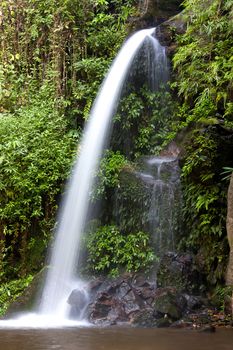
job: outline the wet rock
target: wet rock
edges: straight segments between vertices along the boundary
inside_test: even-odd
[[[131,315],[130,321],[132,325],[137,326],[148,328],[158,327],[157,326],[157,319],[154,310],[150,309],[151,310],[143,310],[137,313]]]
[[[144,307],[144,305],[143,301],[136,293],[136,291],[131,290],[123,299],[124,306],[125,312],[128,315],[133,312],[138,311],[142,308]]]
[[[82,290],[76,289],[74,290],[73,290],[69,297],[67,301],[70,305],[81,305],[86,302],[86,293]]]
[[[150,284],[141,278],[135,280],[135,276],[125,275],[115,279],[106,279],[100,286],[99,284],[94,294],[92,287],[92,294],[90,303],[87,309],[87,316],[90,322],[97,323],[99,322],[107,324],[112,324],[121,322],[130,321],[131,315],[137,313],[141,310],[145,309],[146,303],[142,296],[141,289],[150,288]],[[142,287],[136,286],[136,283],[138,283]]]
[[[177,35],[183,34],[185,32],[187,24],[184,16],[182,12],[180,12],[180,13],[159,25],[156,31],[156,35],[161,44],[162,45],[166,47],[166,49],[168,57],[172,57],[174,54],[177,47]]]
[[[199,296],[189,295],[190,294],[185,294],[183,295],[186,300],[187,304],[187,310],[190,311],[198,309],[202,307],[203,306],[205,302],[203,298]]]
[[[71,307],[70,316],[72,319],[77,318],[78,318],[83,315],[82,314],[87,305],[88,301],[88,295],[86,290],[84,289],[77,289],[73,290],[68,299],[67,302]]]
[[[107,319],[110,325],[111,325],[127,321],[128,319],[124,309],[121,303],[117,303],[114,308],[111,308],[110,312],[108,314]]]
[[[41,284],[42,286],[46,275],[48,271],[48,267],[45,267],[36,275],[35,276],[30,284],[19,297],[16,298],[14,302],[12,302],[8,308],[6,314],[5,312],[4,318],[10,318],[14,317],[23,312],[28,312],[32,310],[35,306],[36,302],[40,303],[41,300],[40,295],[42,293],[38,293],[41,289]]]
[[[159,288],[157,293],[158,293],[153,305],[156,312],[162,315],[166,315],[172,319],[173,320],[177,320],[181,318],[182,316],[182,310],[184,309],[185,305],[185,298],[178,294],[176,290],[171,288]]]
[[[121,284],[120,285],[118,289],[117,287],[117,296],[120,298],[124,298],[131,290],[131,288],[128,283],[124,282]]]
[[[107,326],[126,323],[136,327],[162,327],[195,328],[200,329],[200,327],[211,324],[211,320],[208,309],[203,298],[189,293],[187,290],[184,292],[178,288],[170,286],[162,287],[157,288],[154,280],[150,281],[147,277],[140,274],[127,274],[115,279],[95,280],[89,283],[88,287],[89,293],[89,303],[85,310],[85,317],[92,323],[99,326]],[[188,255],[176,255],[170,253],[168,259],[175,259],[174,263],[169,273],[174,272],[174,267],[183,273],[185,271],[184,266],[192,266],[192,257]],[[69,301],[77,316],[84,301],[84,296],[80,291],[74,290],[70,296]]]
[[[209,325],[204,327],[199,331],[203,332],[208,333],[214,333],[216,330],[217,329],[213,326]]]
[[[104,281],[104,279],[103,278],[100,278],[93,280],[89,282],[88,289],[90,293],[93,293],[97,291]]]
[[[195,329],[199,329],[211,324],[212,320],[211,319],[212,317],[208,308],[200,310],[199,310],[194,313],[189,313],[186,319],[188,321],[192,322],[193,324],[193,328]]]
[[[148,286],[143,288],[139,291],[138,291],[142,297],[142,298],[148,302],[149,302],[150,305],[151,301],[152,300],[155,298],[156,293],[156,289],[152,287]]]
[[[172,320],[167,317],[162,318],[158,319],[156,324],[157,328],[170,327],[172,324]]]
[[[146,278],[145,280],[145,275],[140,274],[136,274],[133,279],[132,282],[133,286],[136,287],[147,287],[151,286],[151,284]]]
[[[173,252],[169,252],[162,257],[158,270],[157,277],[157,283],[159,287],[166,287],[171,286],[175,287],[179,291],[194,292],[199,291],[199,287],[202,283],[202,276],[197,270],[193,261],[193,257],[189,254],[177,254]]]
[[[111,296],[106,293],[103,292],[98,295],[95,302],[89,305],[88,311],[89,315],[88,315],[90,320],[94,322],[96,320],[100,320],[105,319],[107,318],[109,313],[112,309],[115,302],[115,301]]]
[[[190,321],[186,321],[182,319],[180,320],[179,320],[175,322],[172,323],[171,328],[176,328],[183,329],[183,328],[187,329],[187,328],[191,329],[193,327],[193,323]]]
[[[170,17],[180,12],[182,0],[165,0],[161,1],[151,0],[146,1],[140,1],[138,7],[139,17],[134,18],[132,25],[133,25],[135,29],[139,29],[156,26],[161,23],[165,21]]]

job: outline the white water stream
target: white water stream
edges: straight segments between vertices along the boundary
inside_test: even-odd
[[[126,41],[113,63],[96,99],[86,126],[81,144],[77,161],[73,169],[71,178],[67,187],[67,192],[60,213],[58,220],[59,224],[55,236],[54,244],[51,251],[50,267],[48,271],[42,296],[42,300],[37,314],[29,316],[29,319],[24,317],[17,321],[23,324],[39,325],[40,321],[48,327],[50,325],[66,324],[68,318],[69,306],[67,302],[68,297],[72,290],[80,287],[80,282],[82,287],[82,282],[77,281],[76,271],[81,237],[84,229],[88,213],[89,197],[94,181],[94,176],[98,168],[101,156],[103,152],[110,129],[113,115],[117,107],[122,87],[127,77],[134,59],[140,49],[145,43],[149,46],[147,50],[152,50],[154,59],[158,62],[153,61],[153,65],[149,61],[149,67],[152,81],[154,85],[156,80],[155,75],[159,73],[157,67],[163,65],[165,58],[164,48],[162,48],[157,40],[153,37],[154,29],[142,30],[136,33]]]

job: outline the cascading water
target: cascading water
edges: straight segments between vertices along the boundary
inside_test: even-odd
[[[150,85],[152,91],[158,91],[161,85],[163,85],[167,83],[169,79],[169,74],[168,61],[167,59],[165,47],[161,46],[158,40],[153,37],[152,41],[153,47],[153,49],[151,53],[150,50],[147,50],[148,74],[148,81]],[[156,34],[156,30],[155,28],[155,32]],[[153,74],[150,73],[153,72]]]
[[[134,34],[123,46],[115,60],[102,86],[92,109],[90,115],[79,150],[79,155],[76,163],[73,169],[71,178],[67,187],[67,192],[60,213],[58,220],[58,228],[56,232],[50,260],[50,267],[46,277],[40,305],[37,315],[41,317],[56,320],[56,327],[58,322],[64,325],[64,320],[68,318],[69,306],[67,302],[68,297],[73,289],[83,287],[83,282],[77,280],[76,272],[81,239],[87,219],[90,193],[92,189],[101,156],[109,135],[112,117],[117,107],[123,85],[130,71],[132,63],[140,49],[144,46],[148,48],[147,65],[152,87],[156,88],[159,80],[167,75],[167,68],[164,48],[162,48],[156,38],[153,37],[154,29],[142,30]]]
[[[147,171],[152,177],[151,185],[152,189],[151,201],[148,213],[149,228],[153,241],[154,251],[157,256],[161,256],[168,251],[174,251],[175,247],[176,234],[179,230],[179,226],[181,202],[180,171],[178,163],[176,158],[159,157],[149,158],[146,162]]]
[[[175,250],[181,227],[181,215],[182,199],[180,179],[180,168],[176,157],[144,157],[138,165],[137,171],[127,170],[123,171],[121,175],[120,185],[116,192],[116,197],[114,213],[117,224],[121,229],[125,229],[129,232],[145,231],[149,233],[154,252],[156,256],[161,257],[164,253]]]
[[[86,222],[89,200],[89,194],[93,185],[95,173],[108,136],[112,117],[116,109],[122,87],[130,69],[131,64],[137,53],[146,40],[149,50],[153,52],[154,65],[159,65],[161,70],[161,59],[164,59],[164,52],[157,40],[152,36],[154,29],[142,30],[133,35],[124,45],[115,60],[104,82],[92,109],[80,148],[80,154],[76,164],[68,187],[68,191],[59,220],[59,226],[57,231],[50,264],[51,266],[47,276],[39,312],[43,314],[65,317],[67,316],[67,305],[66,301],[69,294],[74,287],[76,263],[78,256],[81,236]],[[151,75],[157,75],[157,70],[152,71],[150,66]],[[152,82],[156,82],[156,77],[154,77]]]

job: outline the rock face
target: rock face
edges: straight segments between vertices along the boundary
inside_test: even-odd
[[[230,250],[228,267],[227,272],[226,281],[228,285],[233,285],[233,173],[232,173],[229,187],[228,192],[228,203],[227,208],[228,206],[227,215],[227,233]]]
[[[80,290],[76,290],[73,290],[69,297],[67,301],[71,306],[71,310],[70,317],[73,319],[82,318],[85,311],[86,305],[88,301],[88,293],[84,289]]]
[[[192,255],[187,253],[183,254],[179,254],[172,252],[168,252],[162,257],[157,273],[157,283],[159,287],[175,286],[177,290],[181,292],[198,293],[200,292],[200,288],[203,283],[203,278],[201,274],[197,270],[194,263]]]
[[[156,31],[156,36],[160,43],[162,45],[166,47],[166,51],[167,55],[171,58],[174,54],[175,51],[177,47],[177,44],[176,39],[177,35],[182,34],[185,32],[186,28],[186,22],[182,12],[177,15],[171,18],[159,25]]]
[[[232,173],[229,187],[228,191],[227,220],[227,233],[230,250],[229,256],[229,260],[227,269],[226,280],[226,284],[232,286],[233,286],[233,173]],[[233,295],[232,293],[231,307],[232,315],[233,313]]]
[[[190,287],[194,282],[195,278],[192,257],[188,255],[178,255],[174,253],[169,253],[162,261],[159,270],[158,281],[159,287],[157,287],[156,281],[148,278],[141,274],[125,274],[115,279],[100,278],[93,281],[88,285],[89,300],[85,306],[85,295],[79,291],[73,291],[68,300],[71,307],[71,314],[73,318],[79,318],[80,314],[80,310],[84,310],[84,316],[93,324],[106,326],[124,323],[140,327],[167,327],[173,325],[189,314],[203,307],[203,298],[199,295],[193,293]],[[169,276],[164,280],[162,271]],[[165,270],[165,262],[170,263],[171,269],[167,265]],[[172,273],[176,278],[171,278]],[[168,285],[171,281],[172,285]]]
[[[138,29],[143,28],[150,26],[156,26],[165,21],[170,17],[175,15],[181,11],[181,6],[182,0],[139,0],[138,3],[138,10],[140,14],[140,18],[137,22],[137,27]]]
[[[178,0],[140,0],[138,7],[139,13],[139,17],[132,19],[132,31],[152,27],[156,27],[156,36],[159,41],[161,45],[165,46],[167,54],[170,58],[173,54],[177,46],[176,40],[176,36],[185,32],[186,28],[186,21],[182,13],[182,7],[181,5],[182,1]]]

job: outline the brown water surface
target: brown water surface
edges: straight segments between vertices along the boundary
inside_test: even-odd
[[[52,329],[44,330],[20,329],[8,330],[0,329],[0,350],[47,350],[53,349],[76,350],[171,350],[233,350],[233,330],[219,330],[214,333],[201,333],[197,331],[191,331],[160,329],[112,328],[72,328],[68,329]]]

